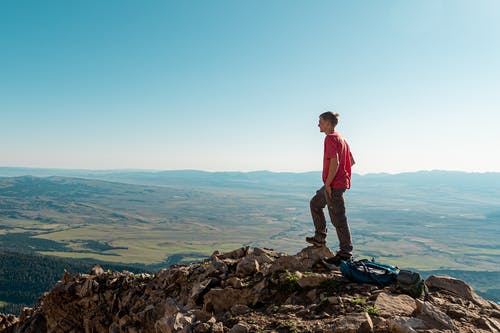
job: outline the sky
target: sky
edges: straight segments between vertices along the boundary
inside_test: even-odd
[[[144,169],[157,170],[194,169],[212,171],[244,171],[261,170],[299,172],[321,170],[324,136],[317,127],[319,113],[337,111],[341,117],[337,129],[348,141],[356,161],[355,173],[394,173],[436,169],[475,172],[500,171],[500,4],[497,0],[329,1],[257,0],[253,1],[83,0],[1,0],[0,5],[0,166],[87,169]]]

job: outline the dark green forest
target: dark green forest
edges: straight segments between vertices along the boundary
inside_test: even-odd
[[[147,272],[147,267],[143,266],[129,266],[113,264],[88,260],[80,260],[60,258],[35,254],[19,253],[0,250],[0,313],[12,313],[17,315],[23,307],[31,307],[35,305],[39,297],[45,292],[51,289],[57,281],[61,279],[64,271],[65,270],[72,274],[81,273],[89,273],[94,265],[98,263],[106,270],[119,271],[127,270],[134,273]]]

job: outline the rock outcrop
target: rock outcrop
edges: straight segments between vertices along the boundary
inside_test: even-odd
[[[228,253],[215,253],[204,261],[187,265],[174,265],[153,275],[124,272],[108,272],[96,266],[90,274],[65,275],[53,288],[42,296],[35,308],[25,308],[18,317],[0,314],[0,332],[10,333],[17,332],[35,333],[50,332],[143,332],[166,333],[176,332],[209,333],[283,332],[500,332],[500,307],[477,296],[469,286],[463,282],[449,277],[437,276],[429,277],[430,297],[426,302],[399,293],[395,287],[378,287],[373,285],[353,283],[345,279],[339,271],[323,264],[321,258],[333,255],[326,247],[320,248],[308,247],[293,256],[267,249],[244,247]]]

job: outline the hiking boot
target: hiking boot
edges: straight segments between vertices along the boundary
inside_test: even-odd
[[[316,247],[320,247],[325,246],[326,242],[327,241],[320,241],[318,240],[314,237],[306,237],[305,240],[309,243]]]
[[[339,266],[341,262],[341,261],[350,259],[353,257],[350,255],[346,255],[338,253],[334,254],[336,255],[325,260],[326,263],[336,265],[334,266]]]

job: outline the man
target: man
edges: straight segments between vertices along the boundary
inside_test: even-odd
[[[327,233],[326,221],[323,209],[327,205],[331,221],[335,228],[339,243],[339,249],[334,257],[327,260],[328,263],[339,265],[341,261],[351,258],[353,249],[350,232],[346,217],[343,193],[350,188],[351,172],[351,167],[355,162],[350,151],[349,145],[339,133],[335,131],[339,117],[338,113],[326,112],[319,116],[319,130],[326,135],[324,143],[323,168],[322,177],[324,186],[317,191],[315,196],[310,200],[310,209],[315,228],[315,233],[314,237],[306,237],[307,242],[319,247],[325,245]]]

